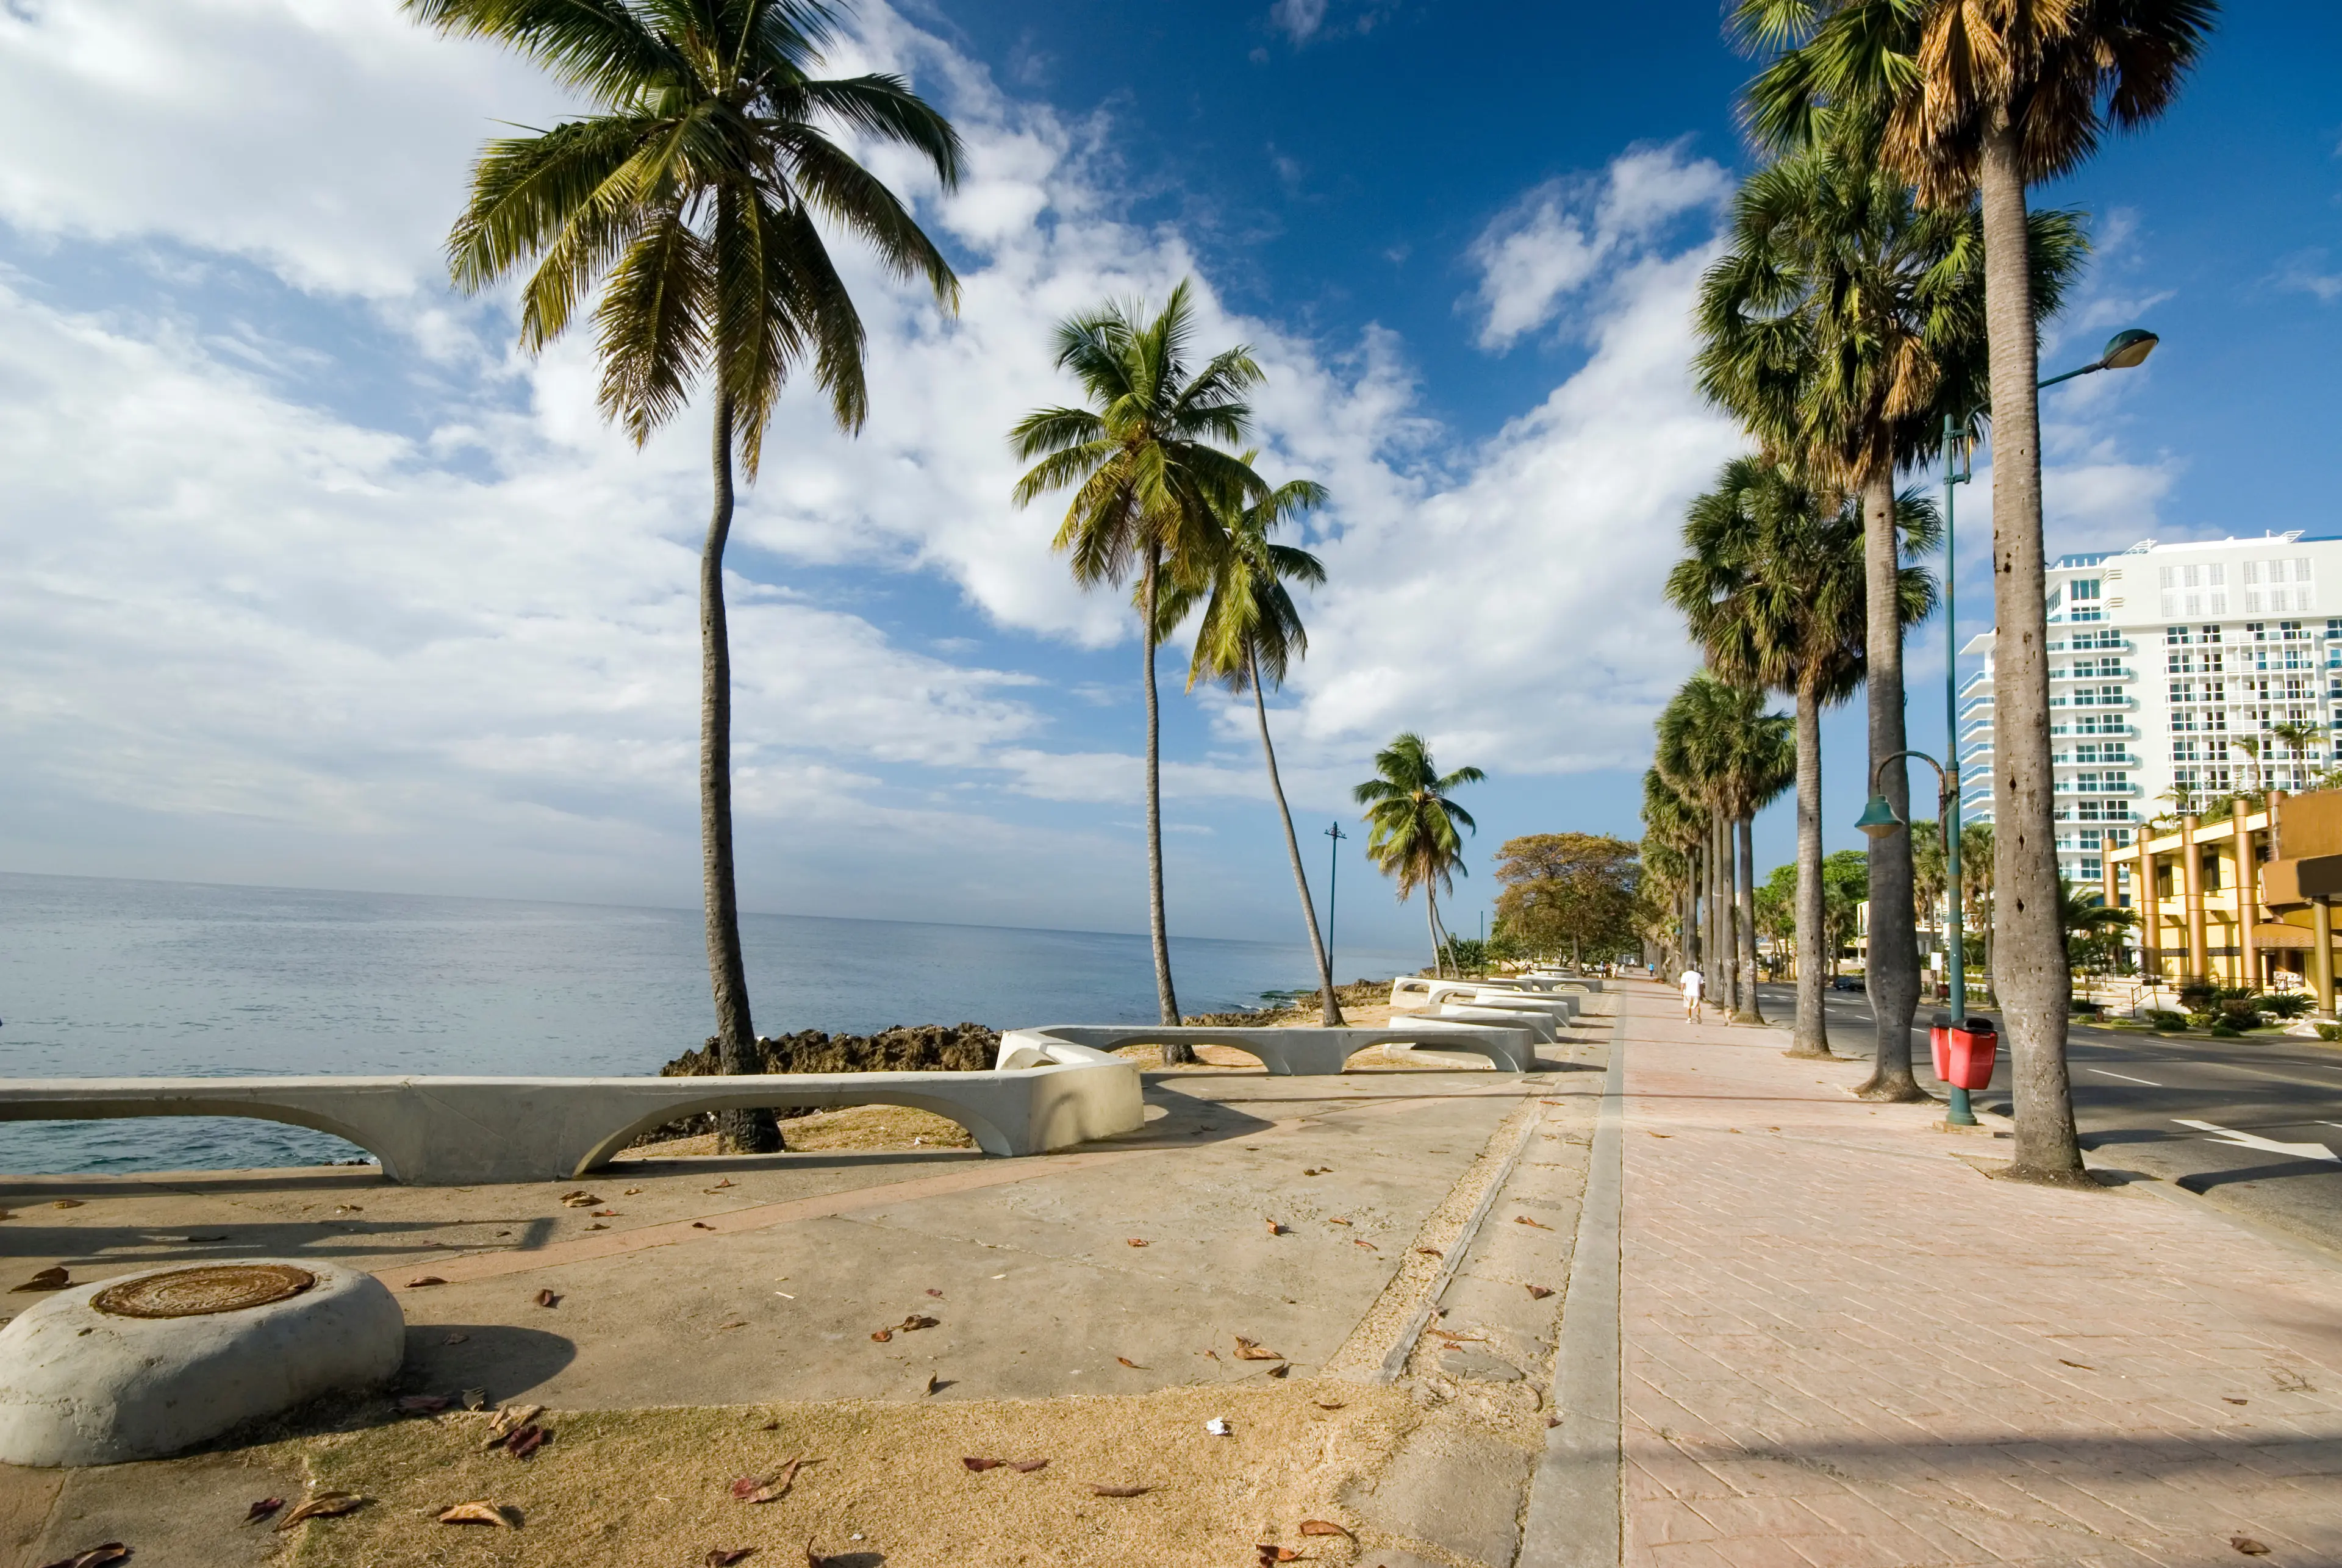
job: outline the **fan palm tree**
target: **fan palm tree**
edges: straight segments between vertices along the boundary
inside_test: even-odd
[[[2306,783],[2311,773],[2308,764],[2317,760],[2312,748],[2324,734],[2317,724],[2300,721],[2286,721],[2268,724],[2267,732],[2284,744],[2294,756],[2297,788]]]
[[[1732,964],[1725,994],[1737,1021],[1763,1022],[1755,990],[1755,886],[1751,828],[1754,813],[1793,784],[1797,772],[1793,720],[1787,715],[1764,714],[1762,691],[1702,671],[1690,678],[1664,710],[1658,722],[1657,766],[1671,784],[1706,804],[1716,824],[1716,901],[1728,913],[1716,941]]]
[[[1666,878],[1672,903],[1673,969],[1690,966],[1700,958],[1696,933],[1698,907],[1697,848],[1705,831],[1706,814],[1678,791],[1656,764],[1644,774],[1641,815],[1646,829],[1641,857],[1646,866]]]
[[[1787,465],[1743,456],[1725,464],[1713,489],[1692,503],[1684,529],[1687,555],[1670,573],[1666,591],[1716,672],[1731,681],[1794,694],[1797,775],[1797,949],[1802,955],[1824,951],[1819,713],[1849,696],[1861,679],[1867,624],[1865,528],[1857,508],[1835,503]],[[1824,1006],[1826,976],[1817,964],[1799,964],[1792,1055],[1829,1056]],[[1941,533],[1934,509],[1907,494],[1897,501],[1897,524],[1906,554],[1933,550]],[[1933,611],[1935,584],[1923,569],[1906,564],[1897,595],[1902,624],[1914,625]]]
[[[961,143],[947,121],[894,75],[814,77],[836,13],[816,0],[405,0],[406,12],[445,35],[495,40],[528,57],[595,109],[545,131],[489,141],[473,172],[469,203],[447,242],[454,281],[478,291],[525,267],[520,341],[534,353],[560,336],[592,295],[601,366],[599,406],[640,444],[678,412],[703,380],[713,394],[713,511],[699,564],[702,664],[700,774],[706,934],[723,1072],[758,1070],[737,918],[731,796],[731,679],[722,567],[735,508],[734,458],[753,481],[773,406],[793,371],[808,367],[841,430],[858,430],[867,413],[863,325],[824,241],[824,225],[867,245],[894,275],[924,280],[946,310],[956,310],[957,279],[897,196],[832,139],[838,133],[908,149],[948,188],[957,181]],[[720,1119],[726,1144],[748,1151],[780,1147],[770,1113],[730,1112]]]
[[[1451,886],[1454,874],[1466,871],[1458,826],[1476,833],[1474,818],[1447,796],[1460,785],[1484,781],[1486,774],[1471,765],[1440,775],[1426,741],[1414,732],[1403,732],[1375,756],[1378,777],[1354,786],[1354,800],[1368,808],[1362,820],[1371,828],[1366,854],[1377,868],[1396,879],[1397,898],[1404,903],[1417,885],[1424,889],[1436,970],[1444,975],[1445,932],[1436,911],[1436,893]]]
[[[1214,514],[1226,535],[1207,584],[1176,580],[1158,604],[1158,636],[1167,636],[1201,600],[1203,606],[1186,685],[1190,692],[1200,679],[1253,696],[1270,786],[1277,808],[1321,986],[1321,1022],[1327,1026],[1342,1025],[1342,1013],[1276,758],[1264,698],[1266,684],[1282,685],[1291,663],[1306,653],[1307,634],[1286,585],[1293,581],[1317,587],[1326,580],[1323,564],[1314,554],[1270,537],[1285,522],[1323,504],[1327,493],[1316,482],[1294,479],[1248,505],[1226,496],[1212,496]],[[1251,467],[1258,454],[1246,452],[1242,461]]]
[[[1077,378],[1089,405],[1046,407],[1027,414],[1010,433],[1018,457],[1034,464],[1016,483],[1012,497],[1021,507],[1051,492],[1070,487],[1075,493],[1051,547],[1069,556],[1075,580],[1085,587],[1136,578],[1136,596],[1142,633],[1150,928],[1162,1024],[1180,1023],[1167,949],[1161,844],[1159,713],[1155,666],[1162,581],[1166,564],[1188,583],[1207,582],[1226,537],[1214,510],[1216,496],[1256,502],[1266,489],[1241,457],[1214,443],[1239,445],[1250,433],[1253,414],[1243,394],[1261,379],[1261,371],[1245,346],[1231,347],[1197,367],[1193,362],[1194,310],[1189,285],[1183,280],[1151,319],[1141,306],[1108,304],[1063,321],[1056,329],[1056,365]],[[1188,1047],[1166,1044],[1166,1061],[1189,1060]]]
[[[1987,367],[1979,224],[1971,211],[1919,207],[1905,182],[1881,166],[1862,125],[1846,122],[1834,135],[1752,175],[1736,197],[1729,247],[1704,277],[1697,315],[1704,342],[1696,362],[1704,392],[1739,418],[1773,458],[1795,462],[1813,484],[1858,500],[1866,526],[1868,757],[1893,807],[1908,819],[1908,790],[1903,767],[1880,764],[1906,749],[1901,619],[1896,609],[1901,564],[1894,474],[1940,443],[1947,416],[1966,425],[1984,401]],[[1875,1099],[1922,1098],[1909,1068],[1910,1024],[1919,990],[1908,838],[1898,834],[1872,847],[1869,993],[1875,1014],[1877,1071],[1859,1092]],[[2085,252],[2078,223],[2067,213],[2036,216],[2042,308],[2053,309]]]
[[[2070,978],[2056,919],[2057,894],[2037,394],[2042,284],[2027,186],[2069,173],[2089,158],[2108,128],[2138,128],[2162,115],[2197,58],[2218,7],[2207,0],[1737,0],[1735,21],[1758,46],[1779,51],[1748,93],[1749,122],[1760,140],[1777,147],[1826,142],[1857,125],[1875,129],[1883,159],[1932,206],[1980,214],[1994,451],[1995,611],[2006,651],[1998,658],[1995,819],[2018,828],[2000,840],[2014,965],[2006,979],[2017,1124],[2012,1174],[2066,1184],[2086,1181],[2074,1124],[2065,1046]]]

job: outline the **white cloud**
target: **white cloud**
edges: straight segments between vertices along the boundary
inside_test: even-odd
[[[1597,277],[1607,275],[1661,239],[1675,220],[1687,214],[1713,210],[1728,197],[1732,182],[1713,161],[1686,159],[1679,145],[1638,148],[1618,158],[1599,176],[1581,175],[1550,181],[1524,195],[1492,220],[1473,245],[1471,258],[1483,275],[1473,302],[1481,320],[1479,341],[1483,347],[1500,353],[1559,315],[1564,299]]]
[[[543,85],[494,50],[422,35],[385,0],[95,0],[0,13],[0,127],[35,111],[83,135],[31,141],[0,176],[0,214],[18,233],[247,258],[300,290],[371,302],[396,320],[440,399],[416,436],[305,402],[287,360],[343,351],[257,315],[252,335],[125,310],[93,316],[0,291],[0,456],[25,479],[0,521],[0,720],[24,798],[79,823],[152,819],[272,854],[476,888],[468,868],[539,888],[628,877],[688,889],[696,761],[695,552],[706,503],[696,418],[636,454],[598,419],[582,337],[530,364],[508,356],[509,324],[438,290],[438,243],[489,120],[550,115]],[[1156,298],[1198,267],[1176,233],[1123,223],[1092,160],[1103,128],[1008,98],[966,59],[876,5],[837,69],[899,64],[948,105],[971,147],[968,179],[924,210],[967,259],[956,322],[843,251],[869,332],[874,415],[859,440],[838,437],[813,397],[786,399],[736,531],[739,790],[751,880],[852,860],[864,899],[950,865],[949,918],[1027,917],[1068,897],[1033,884],[1035,865],[1124,857],[1138,764],[1086,733],[1094,703],[1132,697],[1059,673],[1057,646],[1104,647],[1133,633],[1122,595],[1079,594],[1046,547],[1056,509],[1011,507],[1007,425],[1070,391],[1048,363],[1050,325],[1103,296]],[[1271,375],[1258,400],[1268,468],[1325,480],[1336,495],[1315,540],[1334,576],[1309,608],[1314,646],[1276,714],[1296,805],[1341,809],[1365,756],[1398,727],[1425,729],[1450,760],[1517,773],[1632,764],[1689,654],[1657,594],[1684,504],[1736,444],[1686,384],[1687,311],[1704,246],[1723,171],[1672,148],[1636,149],[1599,173],[1533,192],[1482,240],[1484,340],[1500,347],[1573,311],[1587,361],[1541,404],[1469,448],[1422,415],[1404,344],[1380,328],[1332,346],[1230,313],[1199,277],[1202,341],[1250,340]],[[771,588],[764,553],[875,585],[939,577],[1000,631],[979,643],[923,626],[907,644],[846,604]],[[1254,812],[1264,792],[1247,707],[1220,704],[1226,756],[1168,758],[1166,789],[1194,828],[1223,800]],[[178,81],[173,51],[199,64],[227,50],[223,80]],[[877,158],[898,188],[923,190],[911,165]],[[1079,802],[1117,814],[1096,824],[1055,809]],[[145,142],[157,156],[141,167],[110,150]]]

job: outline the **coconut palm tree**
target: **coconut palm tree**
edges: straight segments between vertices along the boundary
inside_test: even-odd
[[[1378,777],[1354,786],[1353,799],[1368,808],[1362,820],[1371,828],[1366,853],[1377,868],[1396,879],[1397,897],[1404,903],[1417,885],[1424,889],[1436,969],[1444,975],[1445,931],[1436,912],[1436,893],[1451,886],[1454,874],[1466,871],[1458,826],[1476,833],[1477,825],[1466,811],[1447,797],[1458,786],[1485,780],[1484,771],[1469,766],[1439,775],[1426,742],[1414,732],[1403,732],[1375,756]]]
[[[894,75],[814,77],[836,13],[813,0],[405,0],[406,12],[445,35],[495,40],[534,61],[594,108],[549,130],[489,141],[474,169],[469,203],[447,242],[454,281],[477,291],[525,268],[520,341],[540,352],[595,298],[602,411],[642,444],[706,382],[714,397],[713,509],[699,566],[702,664],[700,781],[706,934],[723,1072],[758,1071],[737,919],[731,797],[731,682],[722,566],[735,507],[734,460],[754,480],[771,410],[792,373],[808,368],[842,430],[858,430],[867,413],[861,320],[827,251],[825,228],[866,244],[894,275],[924,280],[946,310],[956,310],[957,283],[949,265],[896,195],[833,139],[837,134],[908,150],[948,188],[957,179],[961,143],[947,121]],[[781,1146],[770,1113],[732,1112],[720,1118],[726,1144],[747,1151]]]
[[[1751,175],[1737,196],[1728,248],[1704,277],[1697,317],[1704,342],[1695,363],[1705,392],[1740,418],[1773,458],[1793,461],[1814,484],[1858,500],[1866,527],[1869,760],[1892,806],[1908,819],[1908,788],[1903,767],[1880,765],[1907,748],[1901,658],[1904,624],[1895,609],[1901,564],[1894,475],[1940,444],[1947,416],[1966,424],[1983,403],[1987,369],[1979,224],[1971,211],[1920,208],[1905,182],[1878,165],[1875,143],[1852,124]],[[1909,1067],[1910,1024],[1919,990],[1908,838],[1899,834],[1881,841],[1871,852],[1869,989],[1876,1019],[1876,1072],[1859,1092],[1875,1099],[1922,1098]],[[2036,221],[2042,308],[2054,308],[2085,252],[2079,226],[2070,214],[2040,213]]]
[[[1263,694],[1266,684],[1282,685],[1292,661],[1306,654],[1307,634],[1286,585],[1293,581],[1317,587],[1326,580],[1323,564],[1314,554],[1270,537],[1284,523],[1324,503],[1327,493],[1316,482],[1294,479],[1249,504],[1225,495],[1211,496],[1215,516],[1226,535],[1207,582],[1176,581],[1159,597],[1158,636],[1168,636],[1201,600],[1203,606],[1186,685],[1190,692],[1200,679],[1253,696],[1267,774],[1281,823],[1321,987],[1321,1022],[1327,1026],[1341,1026],[1343,1016],[1295,830],[1281,783]],[[1242,461],[1251,467],[1258,454],[1246,452]]]
[[[2012,1174],[2064,1184],[2086,1182],[2074,1125],[2065,1047],[2070,979],[2056,917],[2057,894],[2037,394],[2041,277],[2027,187],[2069,173],[2088,158],[2108,128],[2138,128],[2162,115],[2198,56],[2218,7],[2207,0],[1737,0],[1735,21],[1759,47],[1779,51],[1748,92],[1749,122],[1761,142],[1778,147],[1825,142],[1861,126],[1875,134],[1883,160],[1934,208],[1979,212],[1994,448],[1995,612],[2004,647],[1995,664],[1997,714],[1995,817],[2014,830],[2000,839],[2013,965],[2005,979],[2017,1121]]]
[[[1012,497],[1021,507],[1051,492],[1070,487],[1075,493],[1051,548],[1069,555],[1073,575],[1085,588],[1136,577],[1136,598],[1142,633],[1146,744],[1145,778],[1151,935],[1162,1024],[1181,1022],[1167,952],[1161,845],[1159,714],[1155,665],[1159,619],[1156,608],[1166,565],[1191,584],[1208,581],[1226,536],[1214,511],[1216,496],[1257,502],[1266,488],[1232,447],[1250,434],[1253,414],[1243,395],[1263,375],[1246,346],[1230,347],[1198,366],[1193,363],[1194,309],[1189,285],[1183,280],[1151,319],[1142,306],[1111,303],[1066,319],[1056,327],[1056,366],[1076,375],[1089,405],[1043,407],[1024,417],[1010,433],[1018,457],[1034,464],[1016,483]],[[1166,1061],[1189,1060],[1187,1046],[1166,1044]]]
[[[2308,780],[2312,771],[2308,764],[2317,759],[2313,747],[2325,733],[2317,724],[2300,721],[2286,721],[2270,724],[2267,732],[2280,741],[2291,753],[2295,763],[2296,786],[2299,787]]]
[[[1809,954],[1824,951],[1819,713],[1851,694],[1861,679],[1867,623],[1865,533],[1860,511],[1826,496],[1789,466],[1745,456],[1726,464],[1712,490],[1692,503],[1684,529],[1687,554],[1670,574],[1666,590],[1716,671],[1729,680],[1795,694],[1797,788],[1797,952]],[[1792,1054],[1829,1056],[1824,1012],[1825,977],[1818,964],[1799,964]],[[1907,493],[1897,504],[1904,554],[1933,550],[1941,530],[1932,507]],[[1904,625],[1915,624],[1933,611],[1935,584],[1923,569],[1906,564],[1897,596]]]
[[[1797,774],[1793,720],[1787,715],[1764,714],[1761,690],[1730,683],[1705,670],[1690,677],[1663,712],[1658,722],[1657,766],[1672,784],[1706,804],[1716,824],[1717,904],[1729,911],[1716,939],[1732,964],[1726,995],[1737,1021],[1762,1023],[1755,988],[1755,876],[1750,836],[1753,814],[1791,785]]]

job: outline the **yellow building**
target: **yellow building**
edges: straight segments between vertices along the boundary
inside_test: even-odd
[[[2331,898],[2342,891],[2342,790],[2291,796],[2273,790],[2267,808],[2240,812],[2241,799],[2216,821],[2186,814],[2173,831],[2140,834],[2126,854],[2105,860],[2107,903],[2137,910],[2143,976],[2168,983],[2202,975],[2224,984],[2269,990],[2289,985],[2315,988],[2324,1010],[2333,1009]],[[2320,936],[2325,937],[2326,961],[2319,963]]]

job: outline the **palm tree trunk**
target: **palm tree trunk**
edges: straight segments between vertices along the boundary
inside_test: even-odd
[[[1831,1056],[1827,1034],[1825,1003],[1826,971],[1822,961],[1826,913],[1823,884],[1822,777],[1820,750],[1818,673],[1810,669],[1801,674],[1797,691],[1796,720],[1797,865],[1795,915],[1797,965],[1796,1013],[1790,1056]]]
[[[1169,962],[1165,904],[1160,801],[1159,716],[1156,666],[1156,605],[1161,547],[1151,540],[1146,549],[1143,587],[1143,680],[1146,732],[1145,774],[1149,892],[1150,936],[1158,993],[1159,1022],[1166,1026],[1178,1027],[1183,1022],[1175,992]],[[1193,1048],[1182,1042],[1164,1042],[1161,1060],[1166,1064],[1184,1064],[1195,1061]]]
[[[1992,972],[2009,1044],[2016,1126],[2010,1175],[2067,1184],[2087,1183],[2077,1145],[2066,1050],[2070,977],[2062,930],[2054,838],[2037,394],[2037,346],[2029,285],[2026,193],[2015,130],[2001,123],[1985,135],[1979,170],[1992,402],[1996,715],[1994,924],[2012,956],[2007,973]]]
[[[730,755],[731,681],[723,574],[724,557],[736,506],[732,467],[733,405],[729,396],[719,396],[715,411],[712,461],[714,502],[700,568],[700,614],[703,652],[700,776],[705,929],[716,1015],[718,1064],[726,1074],[749,1074],[760,1071],[739,931],[735,867]],[[770,1153],[783,1148],[776,1120],[769,1108],[719,1113],[719,1145],[728,1153]]]
[[[1446,978],[1446,968],[1440,939],[1440,931],[1436,914],[1436,894],[1427,884],[1426,887],[1427,928],[1434,952],[1434,970],[1436,978]]]
[[[1322,937],[1287,803],[1282,788],[1265,705],[1255,650],[1246,647],[1247,670],[1253,693],[1269,781],[1282,824],[1309,939],[1321,983],[1321,1025],[1340,1027],[1344,1022],[1327,954]]]
[[[1904,1102],[1927,1098],[1913,1075],[1910,1034],[1919,986],[1910,834],[1907,830],[1875,838],[1867,848],[1869,927],[1867,987],[1876,1025],[1874,1073],[1856,1093],[1865,1099]],[[1909,821],[1907,771],[1900,761],[1881,770],[1883,761],[1907,749],[1899,592],[1899,550],[1892,464],[1880,464],[1867,475],[1859,490],[1865,522],[1868,766],[1898,817]]]
[[[1729,930],[1730,886],[1729,840],[1721,812],[1710,811],[1708,854],[1710,906],[1709,933],[1712,957],[1709,994],[1721,1012],[1731,1007],[1731,954]]]
[[[1742,870],[1738,881],[1738,923],[1740,963],[1743,975],[1740,1008],[1735,1021],[1760,1024],[1765,1023],[1756,989],[1757,964],[1756,935],[1752,816],[1743,814],[1736,824],[1738,859]]]

